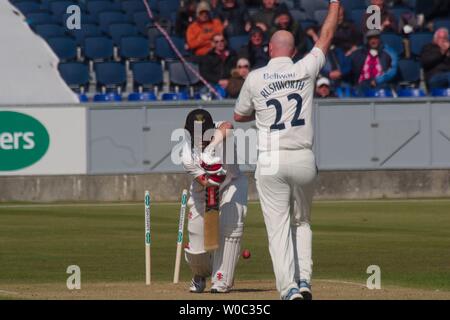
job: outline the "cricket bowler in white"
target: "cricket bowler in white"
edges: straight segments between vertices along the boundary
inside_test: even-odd
[[[206,278],[212,277],[211,293],[228,293],[233,286],[235,270],[240,254],[240,245],[244,227],[244,222],[247,210],[247,200],[248,186],[247,177],[241,173],[236,162],[227,165],[224,159],[223,145],[227,136],[231,134],[233,128],[230,122],[214,122],[209,112],[203,109],[197,109],[190,112],[186,120],[185,129],[189,132],[191,140],[186,142],[183,148],[182,155],[183,166],[193,179],[190,189],[188,223],[189,245],[185,250],[185,256],[193,274],[190,289],[191,293],[202,293],[206,286]],[[205,211],[205,188],[209,186],[219,187],[220,201],[219,211],[220,215],[220,244],[218,249],[212,253],[204,250],[203,216]],[[195,149],[195,135],[200,136],[200,150]],[[195,122],[200,124],[200,133],[194,132]],[[212,142],[208,137],[208,130],[213,134]],[[216,154],[215,159],[211,158],[211,154]],[[215,165],[207,165],[212,162]]]
[[[271,38],[269,48],[271,59],[266,67],[254,70],[247,77],[235,106],[234,119],[238,122],[246,122],[255,120],[258,131],[258,145],[259,155],[255,178],[268,235],[269,247],[276,279],[276,286],[283,300],[312,299],[311,283],[312,267],[312,232],[310,226],[310,214],[314,185],[317,175],[315,157],[312,151],[313,139],[312,113],[314,88],[318,74],[325,63],[326,55],[336,31],[340,5],[338,0],[331,0],[326,18],[321,30],[320,37],[315,46],[303,59],[294,64],[291,59],[295,54],[294,38],[290,32],[278,31]],[[270,174],[263,170],[263,158],[277,165],[277,170]],[[277,143],[270,142],[275,138]]]

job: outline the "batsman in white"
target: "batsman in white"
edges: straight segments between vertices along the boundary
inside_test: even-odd
[[[234,117],[236,122],[246,122],[255,120],[258,131],[258,143],[259,155],[255,177],[269,240],[269,249],[273,264],[277,289],[284,300],[312,299],[311,283],[312,267],[312,232],[310,226],[310,212],[317,171],[314,155],[312,151],[313,141],[312,113],[314,89],[317,77],[326,60],[326,55],[336,31],[340,4],[338,0],[331,0],[326,18],[321,30],[320,37],[311,52],[295,64],[291,59],[295,54],[294,38],[290,32],[278,31],[271,38],[269,48],[271,59],[266,67],[255,70],[248,75],[236,103]],[[263,172],[263,161],[267,160],[278,169],[273,172]]]
[[[237,164],[226,164],[223,160],[223,146],[226,138],[232,131],[232,124],[228,122],[219,122],[215,123],[207,110],[197,109],[189,113],[186,120],[185,129],[190,133],[191,141],[185,143],[182,153],[183,166],[193,179],[190,189],[188,224],[189,244],[185,251],[185,258],[190,267],[193,275],[189,292],[198,293],[203,292],[206,286],[206,278],[212,276],[211,293],[228,293],[233,285],[236,265],[240,255],[240,244],[243,233],[244,221],[247,210],[247,192],[248,186],[247,177],[242,175]],[[205,212],[205,188],[209,186],[218,186],[220,197],[220,233],[219,237],[220,243],[219,248],[213,252],[207,252],[204,248],[204,227],[203,216]],[[200,132],[195,132],[195,123],[200,125]],[[200,135],[200,150],[195,150]],[[213,134],[212,143],[208,136],[208,131]],[[219,157],[220,161],[211,157],[214,153]],[[209,166],[205,163],[216,163]]]

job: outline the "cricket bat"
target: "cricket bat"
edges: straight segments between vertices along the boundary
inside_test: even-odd
[[[204,249],[207,251],[213,251],[219,248],[219,235],[220,231],[219,226],[219,187],[213,186],[215,187],[206,187],[206,202],[204,218]]]

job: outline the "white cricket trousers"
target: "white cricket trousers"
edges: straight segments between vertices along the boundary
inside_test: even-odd
[[[276,280],[277,289],[282,297],[292,288],[297,286],[296,281],[301,279],[310,282],[312,271],[312,234],[310,226],[310,215],[315,182],[317,175],[317,169],[313,152],[307,148],[300,150],[286,150],[265,152],[260,154],[257,169],[255,174],[256,182],[268,236],[269,248]],[[264,170],[263,165],[269,162],[275,170]]]

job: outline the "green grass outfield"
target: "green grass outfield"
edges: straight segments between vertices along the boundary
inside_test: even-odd
[[[382,285],[395,285],[412,288],[423,288],[450,291],[450,200],[409,200],[405,201],[353,201],[315,202],[313,209],[313,239],[314,277],[318,279],[328,279],[358,282],[364,284],[368,276],[365,271],[369,265],[378,265],[381,269]],[[65,283],[67,278],[66,267],[75,264],[81,268],[82,282],[97,282],[144,281],[144,204],[110,204],[16,205],[0,204],[0,284]],[[172,281],[178,221],[179,204],[157,204],[152,204],[152,279],[158,281]],[[252,256],[247,260],[239,259],[237,280],[273,279],[272,267],[267,246],[267,238],[259,204],[253,202],[249,207],[244,234],[243,247],[250,249]],[[187,265],[183,261],[181,280],[189,280],[190,274]]]

